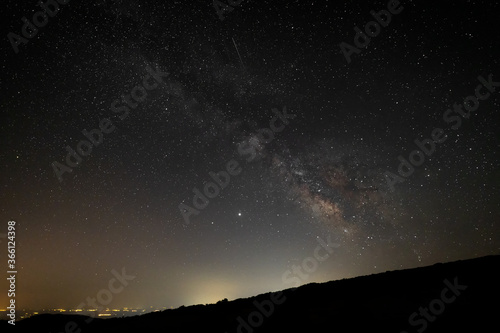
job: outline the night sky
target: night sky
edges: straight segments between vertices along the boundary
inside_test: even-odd
[[[109,307],[173,307],[231,299],[294,287],[298,283],[320,282],[500,253],[500,164],[499,145],[500,75],[498,19],[500,5],[494,1],[457,1],[421,2],[402,0],[398,10],[366,47],[355,46],[355,25],[365,32],[365,24],[375,19],[370,13],[388,9],[388,1],[245,1],[219,16],[211,0],[193,2],[156,0],[74,1],[62,4],[37,34],[14,47],[8,36],[10,32],[22,37],[23,16],[32,22],[33,14],[41,10],[35,1],[8,1],[3,4],[2,17],[0,121],[0,236],[6,237],[8,220],[16,221],[16,260],[18,268],[16,301],[21,308],[73,308],[109,285],[113,270],[136,276],[121,292],[114,295]],[[407,178],[398,173],[398,166],[419,146],[413,141],[430,139],[435,128],[441,129],[445,141],[426,145],[429,155],[416,152],[413,160],[425,159]],[[330,241],[333,250],[328,259],[303,276],[286,272],[313,255],[320,241]],[[478,91],[483,96],[470,115],[456,108],[482,84],[480,77],[487,81]],[[95,130],[94,141],[90,152],[83,131]],[[0,237],[2,262],[7,260],[7,241]],[[346,57],[340,44],[358,50]],[[7,292],[0,293],[0,304],[7,304]],[[197,189],[205,198],[192,203]]]

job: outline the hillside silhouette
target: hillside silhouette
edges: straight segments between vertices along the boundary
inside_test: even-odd
[[[85,324],[86,316],[68,315],[39,315],[17,322],[14,328],[5,321],[0,322],[0,332],[12,331],[21,332],[54,333],[65,332],[65,326],[72,321],[77,324],[66,331],[72,333],[85,332],[102,333],[121,332],[215,332],[223,333],[286,332],[486,332],[496,327],[500,298],[499,277],[500,256],[489,256],[480,258],[384,273],[323,283],[312,283],[298,288],[285,290],[280,294],[268,293],[248,298],[230,301],[224,300],[216,304],[191,306],[125,318],[97,319]],[[413,326],[408,320],[413,315]]]

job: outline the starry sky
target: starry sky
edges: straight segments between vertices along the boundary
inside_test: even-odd
[[[490,94],[469,117],[446,122],[442,115],[474,92],[480,77],[500,82],[498,18],[500,5],[494,1],[441,1],[434,3],[401,0],[401,9],[370,43],[351,54],[349,63],[340,46],[343,42],[355,47],[355,25],[362,30],[371,19],[370,11],[388,10],[387,1],[244,1],[219,16],[211,1],[110,0],[60,3],[58,12],[16,51],[8,37],[9,32],[22,36],[23,16],[30,20],[40,8],[35,1],[8,1],[3,6],[0,93],[1,120],[0,125],[0,253],[7,261],[7,221],[16,220],[17,302],[26,308],[74,307],[107,286],[114,270],[136,276],[108,305],[112,308],[202,304],[294,287],[283,279],[283,273],[312,256],[319,239],[336,243],[333,253],[299,283],[320,282],[500,253],[499,130],[500,88]],[[399,155],[406,159],[417,147],[413,140],[430,138],[434,128],[443,128],[447,141],[435,144],[435,151],[403,181],[389,187],[387,172],[398,175]],[[69,168],[66,157],[85,137],[83,133],[103,126],[102,141],[59,178],[53,164]],[[209,188],[209,197],[193,206],[194,188],[202,191],[217,173],[221,183],[228,168],[233,172],[224,188]],[[7,293],[0,293],[1,304],[7,303]],[[129,99],[133,91],[138,101]]]

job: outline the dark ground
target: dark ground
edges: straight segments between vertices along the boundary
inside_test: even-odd
[[[191,306],[133,317],[112,319],[96,319],[87,324],[85,316],[47,315],[38,315],[16,323],[17,332],[63,332],[67,322],[73,321],[79,326],[67,332],[121,332],[242,332],[317,332],[321,331],[338,332],[418,332],[467,332],[486,332],[496,325],[499,307],[496,301],[500,296],[498,267],[500,263],[500,256],[490,256],[481,258],[436,265],[428,267],[388,272],[374,275],[318,284],[314,283],[294,289],[286,289],[282,295],[263,294],[250,298],[231,301],[222,301],[217,304]],[[434,299],[441,299],[446,280],[453,284],[456,278],[458,286],[466,286],[466,290],[458,290],[455,298],[452,291],[445,291],[443,296],[450,302],[439,315],[440,303]],[[431,303],[438,315],[429,314],[430,321],[425,321],[421,315],[415,315],[413,327],[409,322],[409,317],[421,307],[428,308]],[[269,318],[256,314],[255,300],[262,305]],[[246,325],[250,315],[256,327],[245,327],[237,317],[243,318]],[[269,304],[272,295],[277,302],[272,309]],[[5,321],[0,324],[3,332],[6,327],[11,328]],[[264,318],[259,326],[260,318]]]

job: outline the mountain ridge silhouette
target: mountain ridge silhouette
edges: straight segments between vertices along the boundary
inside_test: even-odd
[[[0,331],[65,333],[66,324],[72,321],[77,324],[67,333],[104,332],[143,332],[157,330],[168,332],[233,332],[242,333],[265,332],[311,332],[328,330],[332,332],[363,332],[368,330],[378,332],[469,332],[489,329],[495,325],[495,316],[500,308],[497,301],[500,296],[499,278],[500,254],[483,257],[413,268],[320,283],[312,283],[274,293],[270,292],[246,298],[241,298],[230,301],[225,299],[214,304],[186,306],[132,317],[103,319],[95,317],[89,324],[84,321],[90,317],[79,315],[51,314],[37,315],[17,322],[14,327],[5,321],[0,322]],[[428,317],[420,312],[420,308],[428,308]],[[414,315],[413,325],[408,320]]]

